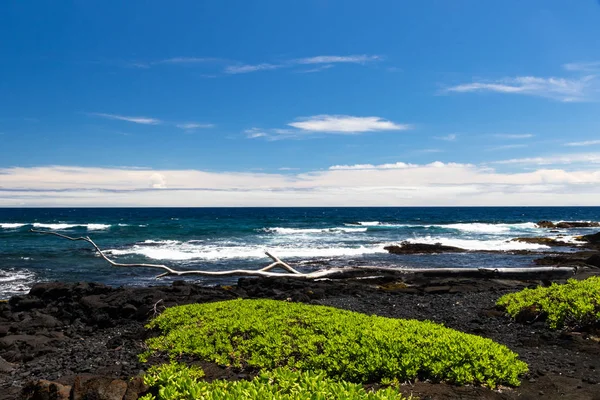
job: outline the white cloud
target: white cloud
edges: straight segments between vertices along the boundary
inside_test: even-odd
[[[262,64],[250,65],[232,65],[225,68],[224,72],[228,74],[240,74],[254,72],[258,71],[273,70],[278,69],[283,67],[283,65],[278,64],[260,63]]]
[[[600,140],[590,140],[588,141],[572,142],[564,144],[567,146],[585,146],[596,145],[600,144]]]
[[[372,169],[370,170],[377,169],[397,169],[414,168],[418,166],[415,164],[410,164],[402,162],[396,162],[398,163],[382,164],[378,165],[368,164],[341,165],[335,165],[328,168],[331,170],[367,170]]]
[[[458,135],[456,134],[448,134],[448,135],[436,137],[435,138],[440,140],[449,141],[454,141],[457,139]]]
[[[160,173],[153,173],[149,178],[150,182],[150,186],[153,188],[166,188],[166,180],[164,175]]]
[[[221,61],[220,59],[208,57],[175,57],[171,58],[165,59],[152,62],[152,64],[194,64]]]
[[[58,166],[0,169],[2,180],[0,207],[23,204],[27,206],[309,206],[327,205],[334,206],[387,205],[391,206],[412,205],[596,205],[600,194],[600,169],[570,171],[554,168],[543,168],[527,172],[500,173],[492,169],[468,164],[435,162],[427,164],[410,164],[400,162],[380,165],[364,164],[340,166],[304,173],[262,173],[208,172],[197,170],[155,170],[151,169],[64,167]]]
[[[335,66],[332,64],[327,64],[319,66],[310,69],[298,70],[294,72],[301,73],[313,73],[320,72],[327,69],[333,68]]]
[[[493,136],[497,138],[510,139],[525,139],[534,137],[534,135],[532,134],[494,134]]]
[[[360,117],[344,115],[318,115],[314,116],[301,118],[296,122],[287,124],[302,131],[313,132],[321,132],[332,133],[351,134],[375,131],[398,131],[411,129],[411,126],[406,124],[398,124],[391,121],[385,120],[379,117]]]
[[[596,72],[600,71],[600,61],[595,61],[593,62],[582,62],[568,63],[563,65],[563,67],[567,70],[571,71],[592,72]]]
[[[491,147],[486,150],[491,151],[497,151],[513,149],[529,147],[525,144],[509,144],[507,145],[503,145]]]
[[[126,121],[135,123],[139,124],[152,125],[157,125],[162,123],[162,121],[156,118],[144,117],[124,116],[120,115],[103,113],[91,113],[89,114],[109,119]]]
[[[187,123],[181,123],[174,125],[180,129],[191,130],[202,128],[210,128],[214,127],[214,124],[204,124],[193,122],[189,122]]]
[[[348,56],[318,56],[296,59],[289,62],[292,64],[325,64],[344,63],[348,63],[363,64],[369,62],[378,61],[382,59],[382,57],[377,55],[352,55]]]
[[[572,79],[551,77],[547,78],[529,76],[518,77],[512,78],[506,78],[494,81],[487,81],[475,82],[453,86],[446,89],[446,92],[455,92],[459,93],[476,92],[496,92],[500,93],[530,95],[549,98],[565,102],[582,101],[589,100],[591,96],[595,91],[597,80],[594,75],[589,75],[579,78]]]
[[[268,135],[267,133],[263,132],[264,131],[258,128],[251,128],[244,131],[244,132],[246,135],[246,137],[251,139],[263,137],[267,137]]]
[[[322,71],[331,68],[336,64],[342,63],[359,64],[363,65],[367,63],[382,60],[382,57],[377,55],[354,55],[344,56],[326,55],[317,56],[302,58],[286,60],[276,63],[265,63],[253,64],[231,65],[226,67],[224,71],[227,74],[239,74],[284,68],[290,68],[305,65],[318,65],[318,67],[306,70],[299,70],[295,72],[303,73],[312,73]]]
[[[533,157],[504,160],[492,162],[494,164],[513,164],[546,165],[554,165],[585,164],[600,164],[600,153],[573,153],[571,154],[554,155],[541,157]]]

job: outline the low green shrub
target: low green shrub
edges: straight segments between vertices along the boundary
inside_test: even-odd
[[[497,305],[505,308],[508,314],[514,318],[524,311],[533,316],[541,316],[547,319],[549,326],[554,329],[563,327],[572,328],[588,326],[600,322],[600,277],[595,276],[581,281],[573,279],[568,280],[566,284],[558,284],[554,283],[548,287],[540,287],[533,289],[525,289],[519,292],[504,295],[497,301]]]
[[[241,380],[237,381],[216,380],[210,383],[200,380],[203,370],[174,363],[151,367],[144,378],[145,383],[153,388],[157,393],[156,397],[150,393],[139,400],[240,400],[244,399],[279,400],[299,400],[303,399],[318,400],[333,399],[398,400],[407,399],[396,390],[392,388],[387,388],[374,392],[367,392],[361,385],[345,382],[337,382],[328,377],[322,372],[309,372],[293,371],[283,368],[261,373],[250,381]]]
[[[369,383],[393,380],[403,381],[420,380],[444,381],[458,384],[477,383],[494,387],[500,383],[519,385],[518,375],[527,372],[527,365],[506,347],[484,338],[459,332],[428,321],[403,320],[372,316],[328,307],[269,300],[233,300],[221,302],[170,307],[147,326],[161,329],[162,335],[146,340],[150,350],[142,355],[142,360],[155,352],[165,352],[174,357],[185,354],[226,366],[271,370],[283,366],[306,371],[323,371],[328,377],[352,382]]]

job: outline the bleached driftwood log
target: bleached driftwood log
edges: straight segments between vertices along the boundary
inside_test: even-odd
[[[109,258],[89,236],[81,237],[72,237],[52,231],[30,229],[30,232],[56,236],[73,241],[84,241],[91,244],[104,260],[116,267],[135,267],[161,269],[165,271],[155,277],[193,275],[220,277],[225,276],[248,276],[303,279],[311,280],[318,279],[334,278],[338,279],[349,278],[385,276],[412,274],[437,275],[461,275],[519,277],[525,278],[537,275],[552,276],[568,276],[577,273],[577,267],[555,267],[551,266],[524,268],[393,268],[371,266],[367,266],[323,269],[307,273],[300,272],[268,251],[264,253],[275,262],[263,268],[255,270],[237,269],[221,271],[192,270],[180,271],[162,264],[132,263],[119,263]],[[271,272],[276,268],[281,268],[286,272]]]

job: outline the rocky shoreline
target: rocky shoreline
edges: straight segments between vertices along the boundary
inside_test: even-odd
[[[138,361],[137,356],[144,348],[143,340],[153,333],[144,329],[144,322],[166,307],[181,304],[241,298],[267,298],[327,305],[366,313],[398,318],[428,319],[462,331],[485,336],[504,344],[519,354],[529,365],[530,371],[519,388],[504,388],[494,391],[479,387],[463,387],[419,382],[403,386],[403,391],[425,398],[474,398],[505,399],[533,397],[591,399],[600,392],[600,344],[595,332],[562,332],[549,330],[542,321],[512,321],[493,306],[496,300],[506,293],[537,285],[540,281],[519,281],[489,278],[481,279],[411,275],[401,281],[383,281],[373,280],[305,282],[277,279],[240,279],[236,286],[204,287],[181,281],[175,282],[170,286],[114,288],[92,283],[45,283],[34,286],[28,295],[14,297],[0,306],[0,399],[29,399],[72,398],[108,398],[134,399],[146,389],[138,377],[148,367]],[[204,363],[208,378],[241,379],[248,376],[246,371],[235,371]],[[588,270],[578,272],[581,277],[595,272]],[[109,397],[94,397],[99,393],[112,393]]]

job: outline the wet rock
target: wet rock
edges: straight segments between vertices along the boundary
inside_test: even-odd
[[[554,228],[556,227],[554,223],[550,221],[544,220],[540,221],[536,224],[536,225],[541,228]]]
[[[567,221],[565,222],[560,222],[555,225],[557,226],[555,227],[564,229],[575,228],[597,227],[600,227],[600,223],[596,222],[587,222],[571,221]]]
[[[511,241],[527,243],[534,244],[538,244],[550,246],[565,246],[569,247],[573,245],[566,242],[551,238],[543,237],[525,237],[521,238],[517,238],[511,239]]]
[[[586,235],[581,236],[576,239],[592,244],[600,244],[600,232],[598,232],[598,233]]]
[[[467,250],[460,248],[452,246],[446,246],[439,243],[434,244],[412,243],[407,242],[403,242],[399,245],[387,246],[383,248],[392,254],[420,254],[435,253],[462,252],[466,252]]]
[[[541,220],[536,225],[540,228],[555,228],[566,229],[575,228],[596,227],[600,227],[600,222],[576,221],[564,221],[554,224],[553,222],[545,220]]]

